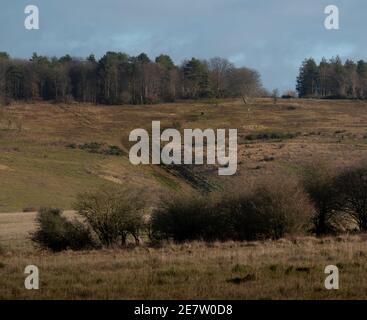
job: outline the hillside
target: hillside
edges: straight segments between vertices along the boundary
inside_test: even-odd
[[[262,176],[277,173],[297,174],[303,165],[316,161],[326,162],[337,167],[363,159],[367,146],[367,103],[356,101],[280,100],[275,104],[270,100],[258,100],[247,106],[238,100],[226,100],[217,102],[207,101],[145,106],[112,106],[38,104],[16,104],[0,108],[0,212],[9,212],[35,209],[41,206],[56,206],[70,210],[76,193],[103,185],[118,183],[136,187],[143,187],[156,197],[168,190],[175,192],[189,192],[195,190],[221,190],[226,187],[228,178],[218,177],[217,171],[207,166],[202,167],[169,169],[158,166],[134,166],[129,163],[128,152],[130,145],[128,138],[130,131],[136,128],[150,129],[152,120],[160,120],[163,128],[237,128],[239,139],[239,166],[236,178],[250,182]]]

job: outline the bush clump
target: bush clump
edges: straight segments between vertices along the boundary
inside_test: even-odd
[[[73,149],[77,149],[77,148],[90,153],[100,154],[104,155],[113,156],[120,156],[124,155],[124,154],[123,150],[119,147],[114,145],[109,145],[96,142],[89,142],[91,143],[86,143],[79,145],[78,145],[74,143],[68,144],[67,147]]]
[[[276,183],[269,183],[259,186],[252,191],[240,193],[236,195],[229,195],[213,197],[207,196],[194,197],[186,196],[180,196],[167,201],[162,201],[158,208],[152,214],[152,233],[155,237],[169,239],[180,242],[184,241],[199,240],[211,241],[218,240],[224,241],[229,240],[241,241],[245,240],[278,239],[287,234],[300,232],[309,221],[312,210],[307,197],[301,188],[295,183],[289,182],[285,187],[283,179]]]
[[[367,164],[363,162],[363,164],[355,167],[346,169],[336,177],[336,186],[338,190],[339,199],[343,201],[341,204],[343,210],[358,227],[360,231],[365,232],[367,231]]]
[[[102,245],[109,246],[120,243],[124,246],[130,234],[138,244],[140,240],[140,231],[145,227],[144,214],[145,203],[143,194],[137,191],[130,190],[123,188],[112,187],[107,189],[101,189],[95,192],[90,192],[79,194],[76,202],[74,206],[81,216],[83,216],[92,229],[96,234]]]
[[[152,235],[154,239],[172,239],[178,242],[198,240],[210,241],[215,240],[225,240],[226,236],[226,217],[222,215],[220,208],[220,203],[213,197],[192,195],[181,195],[168,199],[162,199],[157,209],[153,212],[151,220]]]
[[[311,166],[305,169],[303,175],[303,185],[314,207],[314,212],[312,220],[313,224],[311,231],[313,232],[318,236],[336,233],[340,227],[342,219],[343,208],[345,205],[345,200],[343,196],[340,192],[338,172],[322,164],[318,163]]]
[[[253,189],[234,195],[226,196],[222,202],[222,206],[225,211],[232,226],[231,227],[232,240],[242,241],[245,240],[249,241],[263,239],[278,239],[288,234],[296,234],[302,232],[309,222],[312,211],[312,208],[306,195],[303,190],[297,183],[290,180],[278,179],[263,182]]]
[[[41,208],[38,213],[36,221],[39,229],[32,235],[32,240],[42,247],[56,252],[69,249],[74,250],[80,250],[93,248],[95,245],[90,230],[83,224],[77,220],[71,221],[67,220],[61,213],[61,209],[45,208]]]
[[[257,140],[283,140],[296,138],[299,134],[300,133],[291,133],[273,132],[267,132],[263,133],[251,134],[245,136],[245,139],[250,141]]]

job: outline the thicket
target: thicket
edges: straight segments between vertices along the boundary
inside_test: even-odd
[[[338,171],[319,165],[306,168],[299,182],[283,176],[277,176],[263,180],[254,187],[235,186],[236,191],[202,195],[182,194],[171,195],[161,199],[149,215],[145,192],[121,188],[103,189],[78,195],[75,208],[83,220],[68,221],[58,209],[41,209],[37,217],[38,229],[32,239],[43,247],[56,251],[71,249],[77,250],[102,246],[107,247],[119,245],[125,246],[132,241],[137,245],[141,240],[155,242],[164,240],[177,242],[194,241],[247,241],[277,239],[290,235],[313,234],[320,236],[345,232],[367,232],[367,164]]]

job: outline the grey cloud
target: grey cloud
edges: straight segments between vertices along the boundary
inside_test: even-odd
[[[328,31],[323,28],[324,15],[323,10],[331,1],[319,0],[256,0],[86,0],[17,0],[4,3],[0,12],[0,50],[7,51],[14,57],[29,57],[34,51],[48,55],[61,55],[67,53],[77,56],[85,56],[93,52],[98,56],[109,50],[121,50],[133,55],[143,51],[153,57],[163,52],[170,54],[177,63],[193,56],[204,58],[219,56],[231,58],[236,65],[244,65],[260,70],[265,86],[269,89],[277,87],[282,90],[294,87],[299,65],[305,57],[313,56],[318,59],[338,55],[357,59],[366,58],[365,30],[366,24],[364,16],[367,11],[367,2],[363,0],[332,0],[333,4],[338,5],[341,12],[341,29],[337,31]],[[37,31],[26,31],[23,26],[25,16],[23,12],[27,4],[39,5],[41,29]]]

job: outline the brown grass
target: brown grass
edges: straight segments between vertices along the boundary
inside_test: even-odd
[[[367,299],[367,281],[364,275],[367,271],[367,237],[362,235],[318,239],[311,237],[288,238],[277,241],[235,243],[233,242],[208,244],[197,242],[178,245],[167,243],[157,249],[144,245],[127,249],[106,249],[97,251],[52,253],[34,248],[28,236],[34,229],[35,213],[22,213],[20,214],[0,214],[0,244],[3,249],[0,252],[0,299]],[[24,268],[31,264],[38,266],[40,271],[41,286],[39,291],[28,291],[24,289]],[[337,265],[340,270],[340,291],[329,291],[324,288],[324,268],[328,265]],[[73,212],[66,212],[69,217],[73,216]]]
[[[215,243],[210,245],[202,243],[191,243],[180,245],[168,245],[160,249],[141,247],[125,250],[105,250],[80,253],[70,252],[55,254],[33,251],[16,251],[5,253],[1,257],[0,299],[35,299],[363,299],[367,298],[366,265],[367,245],[365,239],[358,237],[343,237],[336,239],[327,238],[320,240],[308,238],[270,242],[242,243]],[[36,264],[40,270],[41,286],[39,291],[28,291],[24,289],[24,267],[30,264]],[[332,263],[340,268],[340,291],[329,291],[324,288],[324,268]]]
[[[95,141],[110,145],[117,145],[128,153],[129,147],[128,136],[131,130],[137,128],[150,129],[152,120],[160,120],[163,128],[171,127],[190,128],[237,128],[239,135],[239,157],[238,178],[250,182],[274,173],[284,173],[291,176],[298,175],[301,167],[317,159],[336,167],[342,167],[365,158],[367,147],[367,102],[358,101],[280,100],[276,106],[270,100],[260,99],[246,106],[239,100],[219,101],[217,105],[204,102],[188,102],[148,106],[121,106],[63,105],[42,103],[32,104],[19,103],[5,108],[1,116],[21,121],[22,125],[21,130],[0,124],[0,212],[21,211],[24,207],[57,206],[69,210],[75,194],[101,185],[119,183],[134,186],[145,185],[150,194],[158,196],[169,190],[177,192],[190,192],[193,188],[181,177],[155,166],[131,166],[127,157],[114,157],[88,153],[78,149],[70,149],[66,147],[69,143],[81,144]],[[219,188],[232,185],[233,177],[218,177],[217,170],[197,169]],[[247,141],[245,137],[251,134],[255,135],[263,133],[295,134],[294,139]]]

